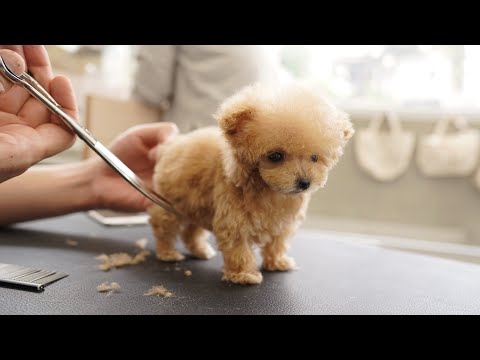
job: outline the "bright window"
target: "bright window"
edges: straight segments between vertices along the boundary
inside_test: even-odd
[[[338,102],[344,104],[353,109],[392,108],[415,110],[439,110],[437,109],[480,111],[480,46],[472,45],[282,45],[270,47],[277,54],[282,65],[294,77],[319,88]]]

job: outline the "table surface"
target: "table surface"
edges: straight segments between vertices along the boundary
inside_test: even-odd
[[[183,269],[190,269],[194,275],[186,277],[171,264],[161,263],[152,256],[143,264],[104,272],[97,269],[98,261],[94,258],[101,253],[135,252],[135,239],[149,238],[148,248],[153,251],[153,236],[148,226],[119,227],[107,227],[97,224],[84,213],[26,223],[0,230],[0,263],[9,263],[65,272],[71,275],[47,287],[43,293],[37,293],[0,287],[0,314],[480,314],[480,266],[473,264],[359,244],[344,240],[343,236],[302,230],[293,239],[290,253],[295,257],[300,268],[290,273],[264,273],[264,281],[261,285],[244,287],[220,281],[222,261],[220,254],[208,261],[189,259],[178,265]],[[172,298],[148,297],[143,295],[152,285],[163,285],[174,293]],[[119,283],[122,288],[121,292],[107,296],[96,291],[96,286],[106,281]],[[78,247],[71,247],[64,242],[68,239],[79,241]]]

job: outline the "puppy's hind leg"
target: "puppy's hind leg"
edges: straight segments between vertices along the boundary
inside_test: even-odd
[[[182,232],[182,238],[187,248],[192,254],[194,256],[200,259],[210,259],[216,255],[216,251],[212,247],[207,241],[208,235],[208,231],[198,226],[193,224],[188,224]]]
[[[158,206],[152,206],[147,209],[150,216],[149,221],[152,227],[156,240],[156,250],[157,258],[163,261],[167,261],[171,262],[184,260],[185,256],[178,252],[175,248],[176,237],[179,230],[180,225],[176,216]]]

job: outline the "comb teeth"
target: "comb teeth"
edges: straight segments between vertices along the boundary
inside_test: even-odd
[[[7,285],[20,288],[32,289],[38,291],[43,291],[44,287],[69,275],[53,271],[37,269],[16,265],[0,263],[0,285]]]

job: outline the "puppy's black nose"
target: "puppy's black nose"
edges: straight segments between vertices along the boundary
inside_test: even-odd
[[[297,180],[297,185],[300,189],[304,190],[308,189],[310,185],[310,181],[306,179],[302,178]]]

